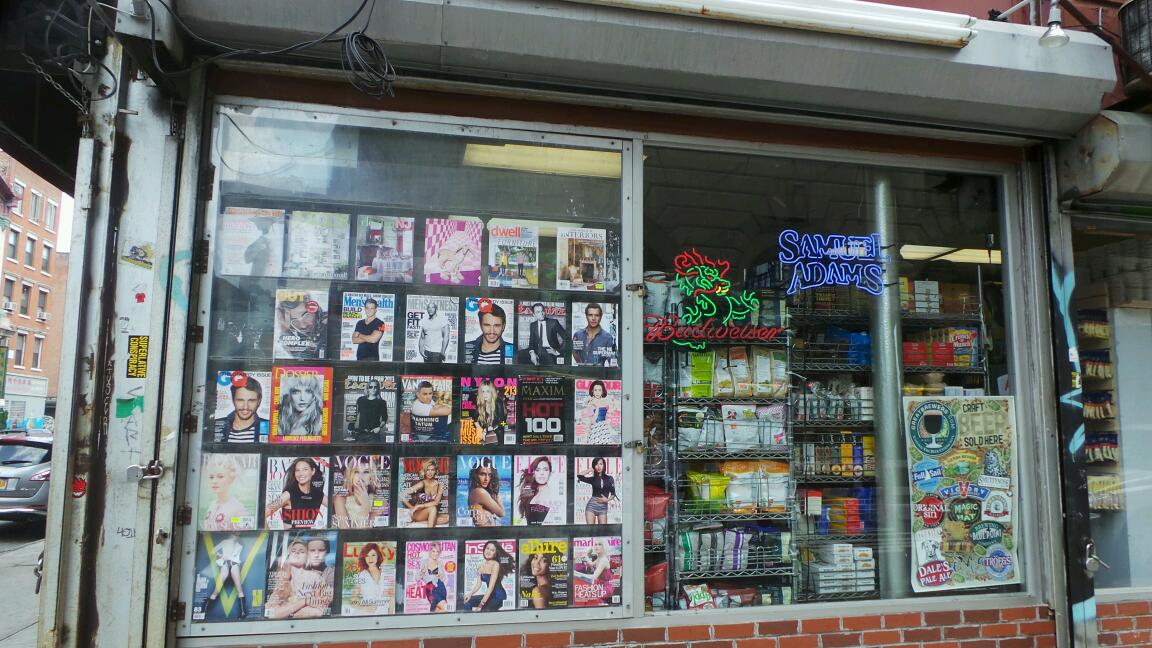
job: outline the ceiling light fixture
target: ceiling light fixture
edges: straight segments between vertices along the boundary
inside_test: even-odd
[[[900,249],[900,254],[903,259],[909,261],[948,261],[960,263],[992,264],[997,265],[1002,264],[1002,254],[1000,250],[992,249],[964,248],[912,245],[903,245]]]
[[[465,166],[494,168],[560,175],[612,178],[621,178],[621,154],[617,151],[607,151],[513,144],[486,144],[468,143],[466,147],[463,160]]]
[[[1064,46],[1069,42],[1070,38],[1062,28],[1062,21],[1059,0],[1051,0],[1048,19],[1048,28],[1039,40],[1039,44],[1043,47],[1048,48],[1058,48]]]

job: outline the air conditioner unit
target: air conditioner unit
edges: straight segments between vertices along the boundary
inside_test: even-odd
[[[36,318],[42,321],[46,321],[50,320],[50,313],[42,311],[37,311]]]
[[[2,305],[3,309],[7,311],[16,311],[16,303],[9,301],[4,301]]]

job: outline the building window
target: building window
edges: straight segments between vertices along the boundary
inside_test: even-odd
[[[53,247],[45,243],[42,245],[41,258],[41,271],[48,275],[51,271],[51,256],[52,258]]]
[[[36,223],[40,223],[40,209],[43,199],[41,194],[34,190],[31,193],[27,212],[24,214],[29,218],[30,222]]]
[[[48,309],[47,305],[48,301],[49,291],[42,289],[38,290],[37,305],[38,316],[39,318],[41,313],[46,313]]]
[[[7,258],[14,261],[17,261],[17,256],[19,237],[19,230],[9,230],[7,240]]]
[[[32,358],[32,364],[31,368],[38,370],[41,368],[41,362],[44,338],[40,337],[35,337]]]
[[[28,316],[31,297],[32,286],[29,284],[22,284],[19,308],[19,312],[21,315]]]
[[[13,185],[14,199],[10,210],[13,214],[20,215],[22,212],[23,202],[23,198],[25,191],[25,185],[18,180],[15,180]]]
[[[15,281],[12,279],[5,279],[3,285],[3,301],[6,303],[11,303],[13,299],[15,287]]]
[[[13,351],[13,364],[18,367],[23,367],[27,340],[27,334],[18,332],[15,349]]]
[[[50,200],[46,206],[45,210],[44,227],[50,231],[55,231],[58,215],[58,205]]]
[[[36,239],[30,235],[26,239],[24,249],[24,265],[30,267],[34,267],[35,259],[35,249]]]

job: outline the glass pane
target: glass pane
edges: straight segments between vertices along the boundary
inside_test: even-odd
[[[645,367],[647,458],[645,492],[648,606],[655,609],[736,607],[1018,589],[1020,579],[1014,413],[999,378],[1007,373],[997,183],[990,177],[664,148],[647,148],[644,173]],[[874,197],[881,188],[892,197],[880,210]]]
[[[198,494],[196,573],[212,573],[222,551],[235,562],[254,558],[256,566],[237,585],[196,578],[191,591],[194,622],[262,620],[283,629],[280,619],[620,606],[622,581],[622,376],[619,358],[621,153],[332,124],[279,110],[224,111],[220,113],[218,211],[210,225],[215,253],[205,375],[207,394]],[[238,587],[266,592],[262,605],[250,597],[247,609],[223,597]],[[313,580],[318,595],[300,597]]]

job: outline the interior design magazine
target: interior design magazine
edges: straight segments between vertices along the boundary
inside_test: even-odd
[[[515,313],[513,300],[482,297],[467,297],[464,301],[464,363],[471,364],[491,365],[510,364],[514,359],[514,339]]]
[[[539,444],[562,444],[566,442],[568,425],[570,418],[567,412],[572,380],[558,376],[521,375],[517,379],[517,398],[518,408],[517,429],[519,443],[524,445]]]
[[[622,524],[622,502],[619,491],[622,484],[622,459],[618,456],[607,456],[600,455],[592,457],[574,457],[575,475],[573,505],[574,522],[590,524]]]
[[[285,210],[238,207],[226,207],[220,217],[217,240],[217,274],[226,275],[278,277],[282,272],[285,231]]]
[[[473,445],[516,444],[517,402],[518,379],[514,377],[490,376],[463,376],[458,379],[461,392],[460,417],[460,443]]]
[[[393,344],[395,332],[395,295],[387,293],[342,292],[340,304],[340,339],[339,360],[384,361],[389,362],[393,360]]]
[[[622,544],[620,536],[597,536],[593,537],[575,537],[572,542],[573,580],[573,606],[578,607],[592,607],[617,605],[621,602],[622,566]]]
[[[341,598],[340,610],[342,616],[368,616],[391,615],[396,613],[397,577],[397,543],[393,541],[369,541],[365,542],[345,542],[342,549]]]
[[[451,505],[450,492],[450,458],[442,456],[437,457],[400,457],[399,462],[401,467],[396,498],[396,514],[397,526],[401,528],[427,527],[428,528],[448,526],[450,521],[449,509]]]
[[[337,541],[335,531],[289,531],[269,534],[268,574],[266,584],[267,597],[264,610],[266,619],[299,619],[331,616],[334,599]]]
[[[618,308],[616,303],[607,301],[597,302],[573,302],[572,307],[572,332],[571,353],[573,366],[590,366],[619,367],[618,350]]]
[[[487,286],[492,287],[537,289],[538,285],[539,234],[535,224],[521,221],[495,221],[489,222],[488,273]]]
[[[604,292],[606,288],[605,276],[606,264],[606,229],[557,227],[557,273],[556,290],[564,290]]]
[[[287,217],[287,233],[282,276],[321,279],[348,279],[349,215],[323,212],[291,211]]]
[[[404,614],[439,613],[456,611],[458,566],[457,557],[457,540],[419,540],[405,542],[404,573]]]
[[[261,467],[261,455],[253,453],[203,453],[202,458],[202,468],[198,518],[201,531],[236,531],[257,529],[259,516],[259,487]]]
[[[453,376],[421,375],[402,375],[401,380],[401,409],[399,427],[400,443],[421,442],[450,442],[453,437],[452,423],[453,393]]]
[[[456,525],[464,527],[472,526],[481,527],[511,526],[514,476],[513,456],[505,455],[459,455],[457,459],[456,486]]]
[[[622,436],[621,425],[622,380],[609,380],[578,378],[574,380],[574,399],[575,407],[574,442],[579,445],[620,445]]]
[[[265,371],[222,370],[217,372],[215,383],[215,409],[213,413],[213,441],[217,443],[267,443],[270,438],[272,402],[272,373]]]
[[[404,362],[457,363],[459,335],[458,310],[460,298],[456,297],[422,295],[408,295],[405,327]]]
[[[372,281],[398,283],[409,283],[413,282],[414,256],[414,234],[415,224],[413,218],[370,215],[357,216],[355,239],[355,279],[359,281]]]
[[[394,443],[399,413],[397,402],[398,383],[395,376],[378,374],[357,374],[345,376],[342,382],[343,413],[342,420],[342,440],[347,443]]]
[[[275,359],[303,360],[316,359],[327,358],[328,305],[328,292],[322,289],[282,288],[276,290],[273,355]]]
[[[513,519],[516,526],[562,525],[568,522],[567,473],[566,457],[562,455],[519,455],[515,457],[516,481],[516,489],[513,505]]]
[[[281,457],[266,457],[265,462],[265,496],[263,516],[266,528],[274,530],[293,529],[320,529],[328,527],[328,482],[330,471],[330,463],[328,457],[304,456],[285,456]]]
[[[196,556],[196,572],[193,585],[192,620],[198,622],[257,620],[264,616],[266,565],[268,533],[263,531],[252,533],[223,532],[199,534]]]
[[[570,541],[566,538],[527,538],[519,540],[518,607],[522,609],[555,609],[568,607],[570,596]]]
[[[273,399],[270,440],[273,444],[296,443],[322,444],[329,442],[330,435],[332,367],[286,366],[275,366],[272,371]]]
[[[517,541],[513,539],[483,539],[464,541],[463,579],[460,583],[460,610],[475,612],[510,610],[516,609],[516,599]]]
[[[482,262],[481,255],[484,224],[480,219],[472,217],[454,217],[450,218],[430,218],[425,221],[424,250],[424,282],[430,284],[479,286]]]
[[[570,339],[568,333],[567,304],[560,302],[545,302],[521,301],[517,304],[517,348],[516,363],[548,367],[567,364]]]
[[[337,455],[332,458],[331,483],[331,526],[335,528],[376,528],[389,526],[391,513],[392,459],[391,455],[359,454],[355,455]]]

